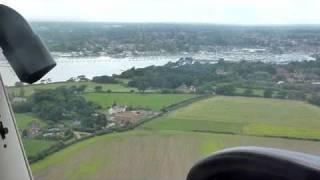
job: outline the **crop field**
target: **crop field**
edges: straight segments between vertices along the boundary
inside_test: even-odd
[[[216,151],[227,147],[244,146],[260,146],[287,149],[320,155],[320,141],[284,138],[286,137],[307,138],[319,138],[317,131],[320,126],[320,109],[314,106],[297,101],[256,98],[228,97],[217,96],[212,98],[196,102],[186,107],[170,112],[164,116],[149,122],[134,130],[126,132],[109,134],[92,138],[73,145],[54,154],[36,163],[31,166],[36,180],[43,180],[64,179],[68,180],[79,179],[119,179],[123,180],[136,179],[185,179],[189,168],[200,159]],[[234,134],[220,134],[225,133],[236,133]],[[263,137],[265,136],[276,136],[274,137]]]
[[[32,156],[37,155],[37,153],[46,149],[47,149],[56,143],[55,141],[44,140],[28,139],[22,139],[22,140],[27,156]]]
[[[221,97],[212,98],[194,103],[184,108],[175,111],[169,114],[144,125],[145,128],[155,129],[193,131],[218,132],[241,134],[265,136],[275,136],[301,138],[320,139],[320,108],[315,106],[310,105],[303,102],[295,101],[257,98],[233,97]]]
[[[53,89],[62,86],[68,87],[75,86],[87,85],[85,92],[95,92],[94,86],[102,86],[102,90],[105,91],[110,90],[113,92],[130,92],[131,90],[136,91],[138,90],[135,88],[128,87],[123,83],[122,85],[121,83],[117,84],[100,84],[92,82],[63,82],[59,83],[55,83],[47,84],[43,85],[43,84],[28,85],[23,87],[26,96],[30,96],[35,90],[48,89]],[[9,93],[11,93],[19,95],[21,88],[17,87],[9,87],[8,90]]]
[[[102,106],[104,109],[111,106],[114,102],[121,105],[125,105],[133,107],[149,108],[155,111],[160,111],[161,108],[177,103],[182,101],[196,96],[197,95],[185,94],[157,94],[149,93],[151,94],[145,93],[147,94],[129,93],[87,93],[83,95],[86,99],[86,100],[94,102]]]

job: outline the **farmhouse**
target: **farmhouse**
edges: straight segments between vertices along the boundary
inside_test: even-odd
[[[33,121],[29,123],[26,130],[26,134],[28,138],[31,138],[36,136],[40,134],[41,132],[40,124],[38,122],[34,121]]]
[[[135,110],[133,111],[128,111],[116,113],[110,116],[109,119],[112,122],[113,126],[116,124],[120,126],[124,126],[136,123],[140,120],[144,118],[153,116],[158,114],[151,111],[141,110]]]
[[[118,113],[125,112],[127,110],[127,106],[115,105],[113,106],[110,108],[109,107],[108,114],[110,115]]]
[[[177,93],[178,92],[185,93],[192,93],[196,92],[196,90],[195,86],[188,86],[184,84],[176,88]]]

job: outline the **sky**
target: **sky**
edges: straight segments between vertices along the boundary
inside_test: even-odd
[[[0,4],[5,4],[17,10],[30,21],[88,21],[111,22],[172,22],[195,23],[232,24],[255,25],[262,25],[266,24],[270,25],[285,24],[320,24],[320,0],[0,0]]]

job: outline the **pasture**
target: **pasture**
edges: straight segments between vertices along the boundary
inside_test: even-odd
[[[40,124],[40,127],[46,127],[47,125],[44,121],[40,120],[36,117],[34,116],[36,115],[25,113],[15,113],[15,118],[17,125],[19,129],[26,129],[29,123],[33,121],[35,121]]]
[[[49,148],[56,143],[55,141],[47,140],[28,139],[22,139],[22,140],[26,154],[28,155],[26,156],[34,156],[38,154],[41,151],[45,150]]]
[[[137,91],[137,89],[135,88],[127,87],[125,83],[111,84],[100,84],[92,82],[60,82],[60,83],[40,84],[28,85],[23,87],[26,96],[30,96],[35,90],[50,89],[52,89],[63,86],[68,87],[74,86],[78,86],[85,85],[86,87],[85,92],[95,92],[95,86],[102,86],[102,90],[105,91],[110,90],[113,92],[124,92]],[[8,90],[9,93],[19,95],[21,88],[19,87],[9,87]]]
[[[86,99],[86,100],[94,102],[98,104],[103,108],[105,109],[112,106],[113,103],[117,103],[117,104],[130,106],[132,107],[149,108],[155,111],[159,111],[164,107],[183,101],[190,98],[196,97],[196,95],[188,94],[159,94],[147,93],[143,94],[137,93],[87,93],[83,95]]]
[[[31,166],[33,172],[36,180],[52,180],[56,179],[75,180],[102,179],[119,179],[123,180],[136,179],[185,179],[187,173],[191,166],[200,159],[215,151],[226,147],[243,146],[250,145],[282,148],[319,154],[320,142],[314,142],[299,140],[293,140],[273,138],[255,137],[232,135],[220,135],[209,133],[181,132],[182,131],[144,131],[134,130],[134,131],[101,136],[90,139],[71,146],[46,158],[41,161],[36,163]]]
[[[219,96],[196,102],[184,108],[179,109],[142,126],[145,128],[152,129],[192,131],[216,132],[266,136],[273,136],[286,137],[301,138],[320,139],[320,108],[303,102],[297,101],[257,98],[235,97],[228,97]]]

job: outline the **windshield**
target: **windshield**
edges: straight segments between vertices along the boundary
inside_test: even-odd
[[[221,149],[239,146],[257,146],[278,148],[320,155],[320,25],[320,17],[317,12],[319,1],[279,0],[260,1],[252,0],[228,0],[224,1],[192,0],[184,1],[180,0],[160,1],[148,0],[86,1],[38,0],[20,1],[2,0],[0,2],[17,10],[27,19],[34,31],[47,46],[58,65],[33,86],[20,82],[4,56],[0,54],[0,71],[14,112],[17,125],[33,175],[36,180],[64,179],[115,179],[120,180],[139,179],[185,179],[190,168],[199,160]]]

